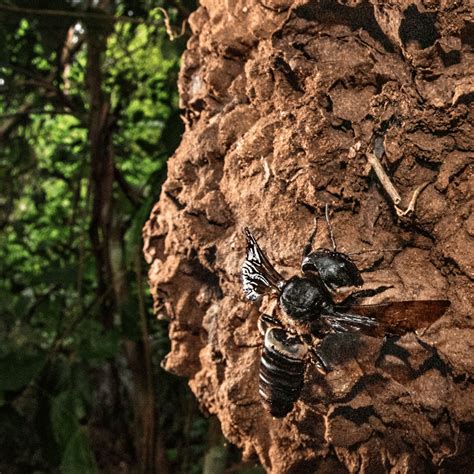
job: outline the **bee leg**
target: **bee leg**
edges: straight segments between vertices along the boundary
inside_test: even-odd
[[[374,296],[387,290],[394,287],[392,285],[388,286],[383,286],[383,285],[373,289],[365,289],[354,292],[350,295],[344,300],[337,304],[342,305],[348,305],[354,303],[357,299],[361,298]]]
[[[309,351],[310,356],[311,360],[316,367],[319,372],[323,375],[325,375],[332,370],[331,366],[325,358],[318,350],[314,348],[310,348]]]
[[[439,370],[449,370],[449,367],[444,361],[439,354],[439,353],[436,347],[424,341],[416,334],[415,333],[415,337],[418,343],[422,347],[431,354],[431,356],[435,358],[437,363],[438,369]],[[444,369],[440,369],[440,367],[444,367]]]
[[[267,329],[275,327],[280,328],[282,327],[280,322],[275,318],[267,314],[263,313],[259,317],[258,321],[257,326],[258,324],[258,329],[261,335],[264,336],[267,330]]]

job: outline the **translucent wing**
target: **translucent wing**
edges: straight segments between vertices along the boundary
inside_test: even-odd
[[[272,290],[280,291],[280,283],[284,281],[283,277],[276,271],[260,247],[249,229],[245,227],[244,232],[247,242],[247,255],[241,269],[241,277],[242,287],[247,299],[254,301],[264,294]]]
[[[441,317],[450,306],[449,300],[408,300],[406,301],[399,301],[370,305],[353,305],[349,307],[336,307],[336,316],[333,317],[337,322],[354,327],[365,334],[373,336],[396,335],[401,335],[408,332],[428,327]],[[346,319],[341,320],[342,316]]]
[[[322,313],[320,317],[323,324],[332,332],[352,332],[361,331],[367,333],[377,328],[379,324],[377,320],[371,317],[364,316],[347,311],[352,311],[352,308],[337,307],[337,309],[332,309],[326,313]]]

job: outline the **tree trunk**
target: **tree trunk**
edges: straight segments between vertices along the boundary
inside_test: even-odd
[[[225,437],[242,448],[247,458],[256,453],[267,472],[430,472],[438,467],[447,472],[470,472],[474,461],[474,374],[472,305],[474,220],[472,212],[473,118],[469,105],[474,91],[471,75],[473,31],[468,2],[322,0],[313,2],[274,0],[227,2],[204,0],[190,20],[193,33],[184,56],[179,86],[187,125],[180,147],[169,163],[168,178],[145,230],[145,250],[156,311],[169,316],[172,349],[165,362],[167,369],[187,378],[204,411],[218,415]],[[260,403],[258,391],[258,374],[262,339],[256,327],[260,306],[245,301],[238,275],[246,252],[242,228],[249,225],[277,269],[287,277],[299,272],[302,249],[312,229],[314,215],[321,216],[325,204],[329,203],[338,248],[347,253],[365,250],[400,249],[395,251],[363,253],[353,256],[368,286],[394,285],[379,297],[389,300],[424,299],[450,299],[451,309],[425,332],[387,340],[351,335],[330,335],[322,343],[333,370],[323,378],[312,364],[307,365],[303,391],[293,410],[283,419],[273,419]],[[402,198],[399,208],[406,209],[414,190],[424,184],[412,214],[399,217],[366,158],[371,152],[379,158]],[[321,223],[316,245],[329,247]]]
[[[130,289],[124,257],[124,230],[117,212],[114,191],[115,180],[119,178],[114,162],[113,129],[116,119],[108,96],[103,90],[103,77],[102,72],[107,36],[102,30],[98,31],[91,27],[88,36],[87,63],[87,80],[90,103],[89,133],[91,156],[91,173],[92,215],[90,230],[90,236],[97,267],[98,285],[97,291],[101,309],[102,323],[105,330],[112,330],[116,320],[127,303]],[[153,473],[155,468],[156,428],[155,423],[156,413],[150,348],[146,317],[143,304],[142,264],[138,255],[135,262],[137,290],[139,301],[139,315],[142,340],[137,342],[124,337],[124,350],[133,381],[133,389],[130,393],[133,405],[135,422],[133,437],[135,444],[135,452],[140,472]],[[110,402],[114,427],[124,420],[121,404],[117,368],[112,361],[100,369],[100,383],[107,387],[115,395]],[[159,468],[159,472],[166,474],[167,467],[161,459]]]

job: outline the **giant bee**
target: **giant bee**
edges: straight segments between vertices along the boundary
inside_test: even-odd
[[[274,268],[249,229],[244,229],[247,245],[247,255],[241,269],[241,279],[243,291],[247,299],[256,301],[266,294],[277,296],[279,309],[276,317],[265,314],[260,315],[258,326],[264,340],[260,363],[259,392],[263,404],[274,417],[281,418],[288,414],[299,397],[303,385],[306,366],[309,360],[314,363],[319,372],[326,374],[331,367],[318,347],[326,334],[359,331],[370,336],[381,337],[389,335],[399,335],[428,326],[444,314],[451,302],[444,300],[421,300],[392,302],[368,305],[355,304],[359,298],[371,296],[382,292],[391,287],[383,286],[376,288],[355,291],[336,303],[337,292],[345,287],[360,287],[364,284],[360,271],[348,255],[337,251],[326,206],[326,221],[333,246],[333,250],[322,248],[312,251],[313,243],[317,230],[316,225],[303,250],[301,266],[301,276],[296,275],[286,279]]]

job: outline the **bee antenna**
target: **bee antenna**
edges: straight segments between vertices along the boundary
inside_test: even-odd
[[[395,248],[393,249],[380,249],[364,250],[356,252],[352,252],[345,255],[353,256],[351,255],[359,255],[367,253],[373,253],[380,252],[378,253],[391,252],[398,252],[404,249],[400,248]]]
[[[307,256],[311,251],[313,246],[314,240],[317,234],[317,218],[318,217],[314,216],[314,221],[312,233],[310,235],[307,242],[304,247],[303,252],[303,258]]]
[[[333,249],[336,253],[337,250],[332,227],[331,223],[329,219],[329,206],[327,203],[325,206],[325,218],[326,220],[329,233],[333,248]]]

